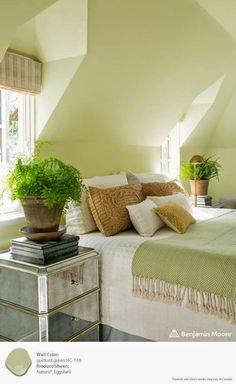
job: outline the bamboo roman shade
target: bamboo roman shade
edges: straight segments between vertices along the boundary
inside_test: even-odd
[[[41,87],[41,78],[42,64],[30,58],[17,54],[10,52],[6,52],[5,56],[0,64],[0,88],[3,88],[23,92],[34,94],[40,93]]]

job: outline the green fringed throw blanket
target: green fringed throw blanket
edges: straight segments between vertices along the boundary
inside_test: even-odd
[[[232,321],[236,321],[236,211],[231,211],[218,217],[190,226],[187,233],[183,235],[175,234],[167,239],[146,241],[138,247],[132,261],[133,287],[133,295],[163,301],[169,303],[174,302],[182,306],[184,302],[189,309],[214,314]]]

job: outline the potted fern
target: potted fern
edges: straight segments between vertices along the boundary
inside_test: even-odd
[[[62,213],[67,207],[70,201],[80,203],[83,186],[83,182],[80,173],[76,168],[61,161],[55,158],[40,159],[37,149],[31,157],[25,158],[21,156],[17,157],[15,164],[8,174],[8,185],[11,195],[12,200],[19,199],[23,207],[28,231],[32,233],[37,233],[54,232],[58,230],[59,225]]]
[[[202,156],[203,160],[202,162],[195,165],[195,170],[196,186],[197,190],[196,191],[197,195],[208,195],[208,190],[209,180],[216,177],[219,181],[219,171],[222,170],[222,167],[218,161],[212,156]],[[180,178],[184,180],[190,180],[191,192],[193,195],[194,191],[194,164],[190,162],[186,162],[181,165]]]

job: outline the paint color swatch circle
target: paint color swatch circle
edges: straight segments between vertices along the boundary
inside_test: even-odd
[[[22,376],[26,374],[30,366],[31,366],[32,362],[28,353],[25,349],[21,348],[16,348],[10,352],[6,360],[5,364],[8,370],[12,373],[17,376]]]

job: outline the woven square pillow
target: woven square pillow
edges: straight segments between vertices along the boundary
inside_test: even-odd
[[[164,196],[148,196],[147,199],[149,199],[153,201],[157,206],[160,206],[170,201],[172,201],[177,203],[180,205],[190,213],[192,213],[192,209],[191,204],[189,198],[184,195],[182,194],[184,193],[178,193],[176,194]]]
[[[178,233],[185,233],[189,225],[192,224],[196,223],[196,221],[194,217],[186,210],[180,205],[177,203],[173,202],[169,202],[159,207],[154,208],[154,212],[164,221],[166,225]]]
[[[152,236],[156,231],[164,226],[163,221],[155,213],[153,209],[157,206],[152,200],[146,199],[140,203],[128,206],[127,207],[131,221],[134,227],[138,233],[142,236]]]
[[[168,181],[170,182],[160,182],[146,183],[142,183],[142,190],[143,194],[145,197],[150,196],[164,196],[176,194],[181,192],[181,193],[185,194],[185,192],[184,188],[173,181]]]
[[[121,186],[119,187],[102,189],[94,187],[88,187],[88,197],[89,205],[95,221],[97,225],[99,230],[106,236],[110,236],[118,233],[127,229],[131,227],[131,223],[128,212],[126,208],[127,205],[138,204],[140,200],[135,190],[130,186]]]
[[[86,187],[82,194],[81,200],[81,204],[77,205],[73,203],[71,203],[68,210],[66,214],[67,233],[76,234],[76,235],[88,233],[99,230],[93,218],[93,216],[88,203],[88,199],[87,188],[91,186],[102,188],[117,187],[115,186],[127,185],[127,179],[125,174],[117,174],[115,175],[101,176],[97,176],[83,180]]]

